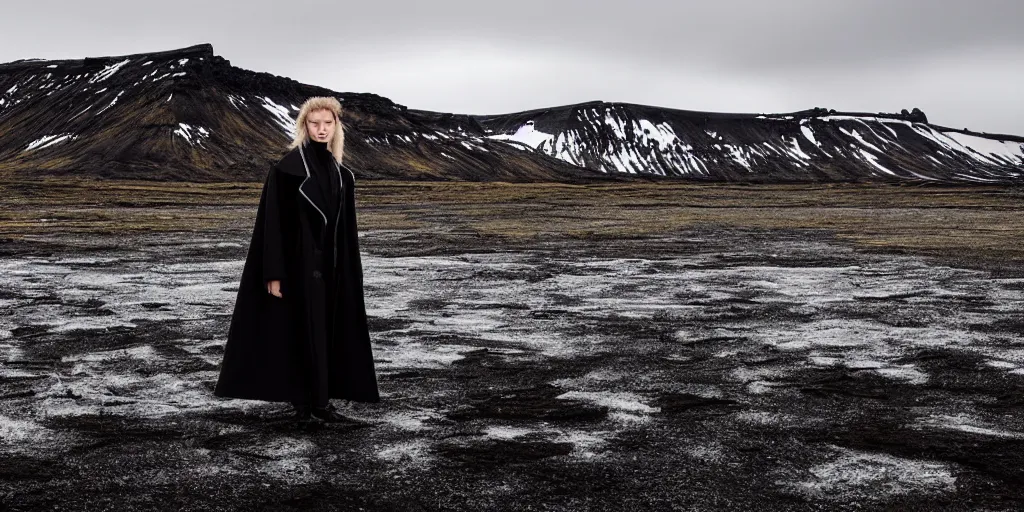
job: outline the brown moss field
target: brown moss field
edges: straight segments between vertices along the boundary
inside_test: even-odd
[[[360,230],[394,230],[413,229],[491,238],[510,244],[528,244],[540,238],[602,239],[665,236],[695,228],[721,227],[766,230],[817,230],[866,248],[968,259],[1024,259],[1024,246],[1019,242],[1024,234],[1024,189],[1008,187],[941,187],[845,184],[823,185],[750,185],[666,183],[578,185],[551,183],[365,181],[358,184],[357,202]],[[18,238],[53,232],[100,233],[129,232],[216,232],[250,229],[261,187],[260,183],[178,183],[49,179],[36,182],[0,182],[0,237]]]

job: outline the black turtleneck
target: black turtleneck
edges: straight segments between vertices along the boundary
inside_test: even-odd
[[[313,155],[311,169],[311,173],[316,180],[324,197],[326,198],[328,211],[324,212],[328,219],[329,224],[333,225],[341,199],[339,178],[333,155],[328,148],[328,143],[308,139],[308,145]]]

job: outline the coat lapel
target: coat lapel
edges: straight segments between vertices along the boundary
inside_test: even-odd
[[[326,199],[321,192],[319,186],[311,182],[311,174],[305,151],[305,144],[299,148],[306,177],[299,186],[300,194],[304,196],[309,203],[319,212],[325,226],[328,224],[326,214]]]
[[[353,171],[345,165],[336,163],[335,161],[336,167],[340,168],[339,169],[339,173],[341,169],[342,169],[346,170],[352,177],[352,181],[354,185],[355,179],[355,175]],[[340,175],[339,178],[340,180]]]
[[[300,193],[310,205],[317,211],[325,226],[328,225],[326,214],[327,199],[311,175],[305,144],[298,148],[301,159],[302,169],[300,170],[291,165],[285,165],[289,173],[304,177],[298,188]],[[356,176],[350,168],[335,161],[335,170],[339,175],[339,183],[342,189],[343,198],[347,192],[346,186],[354,186]],[[345,171],[351,176],[352,180],[347,184],[343,177]]]

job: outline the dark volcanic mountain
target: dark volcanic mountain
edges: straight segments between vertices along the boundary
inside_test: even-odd
[[[604,172],[644,173],[712,180],[768,182],[812,181],[863,181],[908,180],[987,183],[1021,183],[1024,175],[1024,137],[989,135],[931,125],[920,110],[896,114],[842,113],[817,109],[787,114],[725,114],[675,110],[638,105],[595,102],[586,104],[505,115],[476,117],[485,128],[501,135],[490,137],[518,142],[566,162]]]
[[[209,44],[166,52],[62,61],[18,61],[0,65],[0,176],[77,175],[156,180],[262,180],[271,164],[286,151],[299,105],[310,95],[338,96],[345,108],[346,160],[364,177],[393,177],[405,179],[526,180],[561,180],[603,176],[535,152],[526,152],[503,142],[467,135],[483,131],[469,116],[411,114],[405,107],[373,94],[338,93],[278,76],[241,69],[215,54]]]
[[[503,115],[473,116],[412,110],[373,94],[339,93],[270,74],[239,69],[215,54],[208,44],[168,52],[56,61],[31,60],[0,64],[0,176],[76,175],[159,180],[262,180],[269,165],[285,152],[299,104],[310,95],[334,95],[345,105],[346,161],[363,177],[515,181],[682,177],[701,180],[750,182],[910,180],[987,183],[1020,183],[1024,174],[1024,138],[983,134],[931,125],[920,111],[891,114],[841,113],[821,109],[775,115],[702,113],[628,104],[596,102]]]

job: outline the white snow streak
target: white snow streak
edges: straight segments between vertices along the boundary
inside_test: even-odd
[[[747,158],[744,154],[740,146],[734,145],[725,145],[725,148],[730,151],[732,158],[744,167],[751,171],[751,165]]]
[[[42,137],[32,142],[26,147],[26,151],[44,148],[62,142],[74,140],[79,136],[77,134],[67,133],[61,133],[63,134],[47,135]]]
[[[125,91],[121,90],[115,97],[111,102],[111,103],[96,113],[97,115],[101,113],[110,108],[116,104],[118,100]]]
[[[107,66],[102,70],[95,76],[89,80],[89,83],[94,83],[99,82],[105,80],[111,76],[115,73],[122,67],[130,61],[127,58],[122,61]]]
[[[884,153],[880,148],[869,142],[861,136],[857,130],[848,130],[844,128],[838,128],[841,132],[854,138],[863,145],[868,147],[879,153]]]
[[[265,96],[260,98],[263,102],[262,106],[270,112],[274,117],[276,122],[285,132],[290,138],[295,136],[295,121],[291,116],[287,108],[276,103],[268,97]]]
[[[230,94],[228,97],[230,103],[237,109],[241,110],[241,108],[246,106],[244,98],[238,95]]]
[[[942,134],[953,140],[960,147],[967,148],[976,152],[979,154],[1002,159],[1014,165],[1019,165],[1024,162],[1024,144],[1015,142],[1008,142],[964,134],[957,132],[946,132]]]
[[[859,149],[859,151],[864,158],[866,160],[873,166],[878,169],[888,174],[893,176],[897,176],[896,174],[878,163],[877,158],[863,149]]]
[[[810,142],[816,146],[820,147],[820,143],[816,141],[815,137],[810,127],[806,126],[805,124],[801,124],[801,130],[804,135]]]
[[[504,141],[513,141],[521,143],[537,150],[543,142],[549,141],[554,138],[554,135],[536,130],[533,120],[527,122],[523,125],[512,135],[503,134],[488,136],[493,139]]]
[[[803,152],[799,145],[798,139],[794,137],[792,140],[792,150],[789,154],[796,156],[805,160],[810,160],[811,158],[809,155]],[[783,141],[785,138],[783,135]]]
[[[203,142],[209,137],[209,131],[204,127],[195,127],[185,123],[179,123],[179,127],[173,133],[182,137],[191,145],[197,145],[204,146]]]

